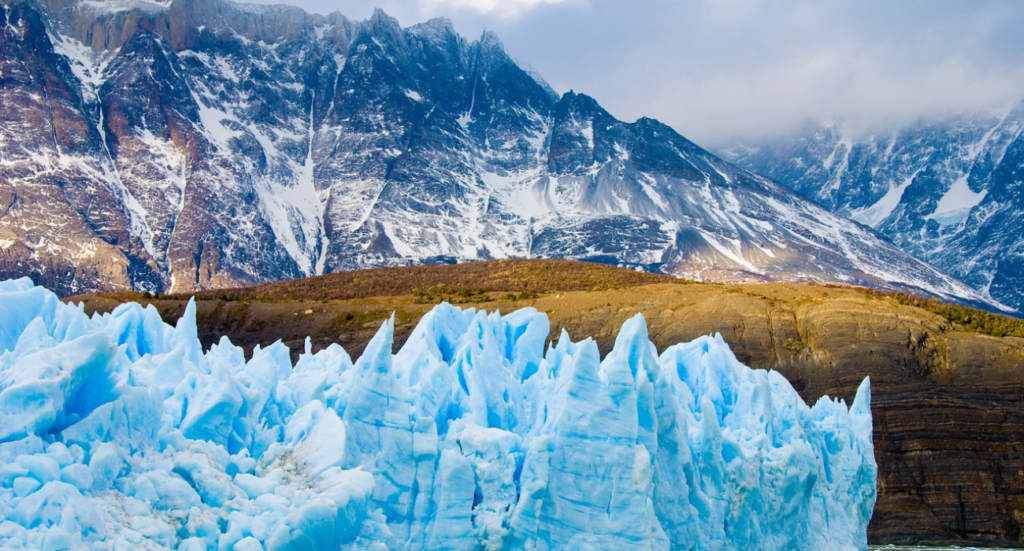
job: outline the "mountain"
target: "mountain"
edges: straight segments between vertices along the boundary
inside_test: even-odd
[[[729,146],[722,154],[725,158],[784,183],[830,210],[873,227],[903,249],[962,279],[986,296],[1019,310],[1024,309],[1024,240],[1020,231],[1024,218],[1024,101],[999,112],[940,118],[873,135],[855,135],[839,123],[808,127],[793,137]]]
[[[0,44],[0,245],[0,276],[28,275],[61,293],[129,289],[176,292],[243,285],[366,267],[513,257],[554,257],[590,260],[700,279],[754,281],[831,281],[914,291],[998,309],[988,297],[905,253],[867,227],[844,220],[770,180],[719,159],[655,120],[618,121],[588,96],[571,92],[561,96],[515,64],[492,33],[468,42],[441,18],[404,29],[380,10],[365,22],[308,14],[295,8],[241,5],[221,0],[7,0],[0,15],[5,20]]]

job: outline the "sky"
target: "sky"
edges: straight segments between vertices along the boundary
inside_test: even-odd
[[[808,123],[842,119],[853,132],[864,133],[910,123],[920,118],[966,112],[997,111],[1024,95],[1024,1],[1013,0],[461,0],[247,0],[262,3],[287,3],[320,13],[339,11],[354,21],[366,19],[378,6],[407,26],[440,16],[450,18],[461,35],[475,39],[486,29],[497,32],[512,58],[541,74],[560,94],[571,89],[592,96],[615,117],[629,122],[645,115],[663,121],[694,141],[707,146],[784,135]]]

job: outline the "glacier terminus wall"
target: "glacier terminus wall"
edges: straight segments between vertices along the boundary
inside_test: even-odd
[[[704,337],[657,353],[640,315],[623,325],[613,350],[602,360],[593,341],[573,342],[567,334],[550,344],[548,317],[530,308],[503,315],[439,305],[426,315],[401,350],[392,352],[393,322],[386,322],[356,362],[337,344],[313,354],[309,347],[294,365],[284,344],[256,349],[249,360],[225,338],[205,352],[197,339],[194,304],[173,327],[164,323],[155,309],[127,303],[110,314],[87,316],[80,306],[62,304],[53,293],[24,279],[0,283],[0,549],[175,549],[179,550],[422,549],[863,550],[876,494],[869,381],[865,380],[851,406],[824,397],[809,408],[780,374],[741,366],[721,337]]]

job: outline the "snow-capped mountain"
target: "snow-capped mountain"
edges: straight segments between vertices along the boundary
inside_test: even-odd
[[[0,275],[28,275],[64,293],[132,288],[182,292],[202,288],[246,284],[362,267],[503,257],[559,257],[601,261],[705,279],[838,281],[895,289],[913,289],[956,300],[993,306],[986,296],[905,253],[866,227],[844,220],[770,180],[724,162],[655,120],[618,121],[587,96],[570,92],[562,96],[515,64],[492,33],[472,42],[459,36],[444,19],[405,28],[379,10],[366,22],[309,14],[295,8],[241,5],[221,0],[12,0],[0,8],[0,102]]]
[[[998,112],[925,121],[877,135],[855,136],[840,123],[809,127],[795,137],[734,146],[723,152],[725,158],[784,183],[835,212],[876,228],[905,250],[966,281],[983,294],[1019,310],[1024,309],[1024,167],[1024,101]]]

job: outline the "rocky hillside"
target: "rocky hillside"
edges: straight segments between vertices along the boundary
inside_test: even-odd
[[[722,155],[740,165],[773,178],[835,212],[875,228],[905,250],[966,281],[978,291],[1019,310],[1024,309],[1024,241],[1020,230],[1024,214],[1024,102],[998,112],[921,121],[917,124],[874,135],[855,135],[839,123],[809,127],[797,136],[729,147]]]
[[[507,260],[466,265],[370,270],[202,295],[197,304],[201,339],[209,345],[224,334],[248,349],[283,339],[296,354],[307,345],[316,350],[338,341],[355,357],[384,320],[395,314],[397,347],[410,333],[421,315],[443,299],[461,306],[506,311],[531,306],[550,315],[553,339],[564,329],[572,335],[593,335],[603,354],[609,350],[622,323],[639,311],[646,316],[651,338],[659,348],[719,331],[743,363],[782,372],[806,399],[826,394],[851,399],[863,375],[871,375],[876,451],[879,467],[879,497],[869,534],[873,543],[977,544],[1024,547],[1024,521],[1017,512],[1024,509],[1024,474],[1018,470],[1024,448],[1024,338],[986,335],[924,308],[907,305],[899,297],[851,287],[786,284],[700,284],[596,265],[565,262]],[[166,320],[175,320],[185,307],[185,297],[144,298],[138,294],[80,296],[87,311],[108,311],[127,299],[155,304]],[[1011,333],[1024,335],[1024,321],[1006,320]]]
[[[221,0],[3,0],[0,4],[0,102],[0,276],[29,276],[66,295],[95,289],[177,292],[245,285],[359,268],[511,257],[583,259],[713,281],[834,281],[919,292],[999,309],[987,296],[905,253],[869,229],[840,218],[770,180],[724,162],[653,119],[620,122],[589,97],[571,92],[560,96],[509,58],[494,34],[467,41],[444,19],[404,28],[380,10],[363,23],[284,7],[249,6]]]

